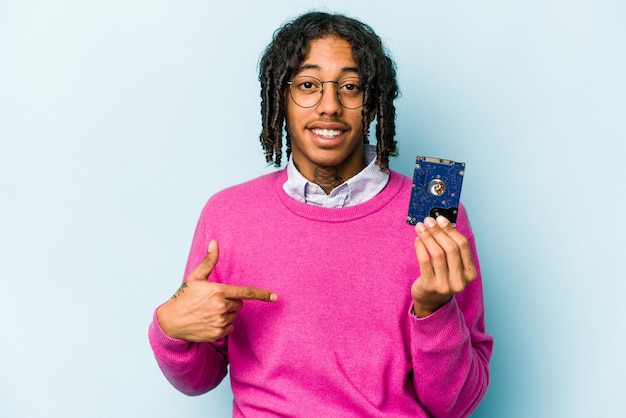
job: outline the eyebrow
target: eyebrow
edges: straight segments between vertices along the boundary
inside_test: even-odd
[[[322,69],[319,65],[313,64],[306,64],[297,69],[297,70],[294,75],[306,70],[316,70],[321,71]],[[345,73],[350,72],[359,73],[358,67],[345,67],[341,69],[341,73]]]

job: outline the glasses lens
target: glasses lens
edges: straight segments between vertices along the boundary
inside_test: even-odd
[[[290,93],[295,103],[302,107],[306,108],[315,106],[321,98],[321,94],[323,86],[321,80],[313,77],[304,76],[300,76],[293,79],[290,85]]]
[[[351,77],[340,80],[337,84],[338,93],[341,104],[345,107],[350,109],[354,109],[362,106],[363,102],[363,91],[361,87],[361,83],[359,78]]]

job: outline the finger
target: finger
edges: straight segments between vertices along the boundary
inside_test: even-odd
[[[219,248],[217,242],[213,239],[209,244],[208,248],[207,253],[202,261],[188,276],[186,280],[187,282],[196,281],[206,281],[217,263],[219,256]]]
[[[426,218],[424,222],[428,228],[429,231],[436,241],[444,248],[451,248],[454,252],[458,247],[452,238],[452,235],[458,234],[458,232],[446,217],[438,216],[436,220],[430,217]]]
[[[223,327],[217,327],[208,334],[206,338],[189,339],[194,342],[209,342],[216,341],[227,336],[233,332],[234,328],[234,324],[230,324]]]
[[[229,313],[233,313],[238,311],[242,309],[243,307],[243,301],[239,299],[228,299],[229,303],[227,312]]]
[[[430,314],[449,300],[448,291],[449,287],[445,278],[438,277],[435,273],[431,262],[430,255],[423,242],[417,237],[414,243],[420,271],[420,277],[412,284],[411,292],[414,302],[414,311],[416,316],[423,317]]]
[[[477,275],[477,273],[470,244],[466,237],[462,234],[443,216],[439,216],[436,220],[441,229],[455,242],[458,248],[461,259],[461,267],[464,277],[470,281],[474,279]]]
[[[426,220],[425,221],[430,233],[437,242],[446,253],[448,257],[459,257],[463,247],[469,249],[469,246],[465,237],[456,230],[449,220],[442,216],[439,216],[436,221],[431,218]]]
[[[429,254],[423,242],[417,237],[414,244],[417,259],[420,270],[420,280],[429,281],[434,275],[434,273]]]
[[[243,286],[223,285],[223,297],[229,299],[257,300],[262,301],[269,302],[273,302],[277,300],[278,296],[274,293],[268,290],[247,286]]]
[[[237,318],[237,313],[235,312],[228,312],[218,317],[215,321],[213,325],[218,328],[225,328],[229,326],[234,324]]]
[[[435,239],[434,235],[441,232],[434,219],[429,217],[424,219],[424,223],[419,223],[416,225],[416,229],[419,239],[424,245],[428,253],[429,254],[435,277],[442,278],[447,278],[448,274],[448,270],[447,251],[437,239]],[[453,241],[448,239],[447,247],[450,247],[448,243]]]
[[[427,224],[431,233],[439,245],[443,248],[445,252],[448,271],[448,282],[451,289],[455,294],[464,290],[466,283],[472,280],[473,263],[470,248],[466,238],[456,230],[446,217],[439,216],[435,222],[431,219]],[[466,264],[468,256],[470,264]]]
[[[224,294],[220,294],[218,300],[214,302],[213,309],[215,313],[219,315],[223,315],[241,310],[243,307],[243,301],[239,299],[229,299],[222,297]]]
[[[458,293],[463,291],[468,282],[472,281],[476,276],[470,247],[466,238],[456,230],[449,220],[442,216],[439,216],[434,223],[431,219],[427,224],[430,228],[429,230],[445,252],[448,271],[448,282],[450,289],[453,293]]]

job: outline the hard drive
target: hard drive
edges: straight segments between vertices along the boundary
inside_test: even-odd
[[[455,224],[457,217],[462,185],[465,171],[465,163],[431,157],[417,156],[415,165],[411,195],[406,223],[414,225],[429,216],[435,218],[441,215],[447,218],[451,223]]]

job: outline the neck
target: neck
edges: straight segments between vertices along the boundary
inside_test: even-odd
[[[293,163],[300,173],[309,181],[318,185],[328,194],[335,188],[356,175],[366,167],[365,156],[362,146],[354,151],[345,159],[338,164],[334,165],[324,165],[316,164],[304,157],[300,162],[302,156],[297,152],[292,153]]]
[[[341,176],[337,167],[316,167],[314,170],[312,182],[313,182],[321,187],[327,195],[331,193],[332,190],[343,183],[344,181]]]
[[[323,166],[303,167],[299,166],[296,159],[293,160],[294,165],[307,180],[319,186],[327,195],[331,193],[333,189],[337,187],[363,170],[366,165],[362,157],[359,164],[352,164],[348,166]]]

